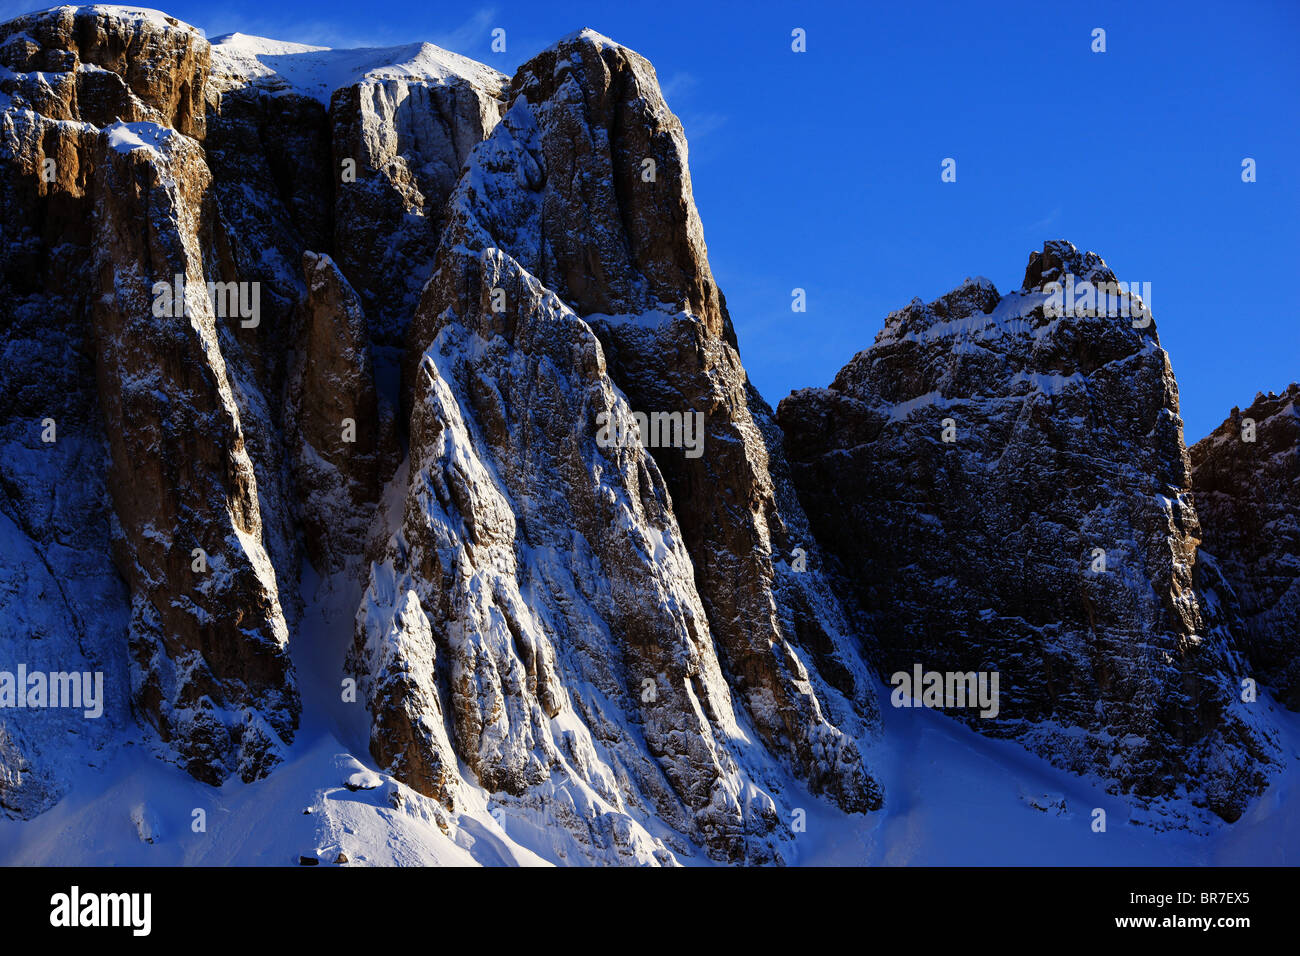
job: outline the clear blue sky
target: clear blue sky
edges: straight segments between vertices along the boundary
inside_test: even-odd
[[[1189,444],[1261,390],[1278,390],[1300,376],[1300,116],[1300,4],[1299,0],[1154,3],[799,3],[619,2],[571,3],[308,0],[177,1],[163,9],[215,36],[230,30],[335,46],[382,45],[425,39],[508,71],[572,30],[589,25],[651,58],[690,141],[692,175],[714,272],[728,300],[746,368],[773,405],[792,388],[827,384],[841,365],[873,340],[885,314],[917,296],[930,300],[971,275],[986,275],[1003,291],[1019,286],[1028,254],[1048,238],[1064,238],[1102,255],[1122,279],[1152,283],[1151,305],[1178,378]],[[790,312],[791,288],[808,289],[808,314]],[[507,29],[507,53],[490,53],[490,31]],[[957,159],[957,183],[940,183],[940,162]],[[1242,158],[1257,160],[1258,182],[1241,182]],[[791,53],[790,32],[806,29],[808,52]],[[0,0],[5,16],[47,5]],[[1107,53],[1090,52],[1093,28],[1106,29]]]

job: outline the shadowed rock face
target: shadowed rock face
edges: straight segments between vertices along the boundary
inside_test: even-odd
[[[288,387],[291,420],[289,426],[305,544],[313,565],[324,573],[334,573],[362,554],[380,492],[400,459],[393,407],[382,403],[375,384],[366,319],[356,294],[330,257],[307,252],[303,258],[303,271],[308,287],[307,320],[297,362]]]
[[[400,345],[432,266],[444,220],[444,211],[470,150],[483,140],[499,119],[501,86],[482,87],[462,77],[451,77],[437,83],[392,79],[369,80],[337,90],[330,102],[334,177],[341,178],[344,160],[355,162],[356,181],[339,183],[335,201],[335,246],[340,267],[352,280],[369,317],[374,341],[387,345]]]
[[[1048,317],[1042,284],[1073,276],[1096,283],[1115,279],[1102,260],[1061,241],[1032,254],[1022,290],[1002,298],[987,280],[973,280],[927,306],[918,300],[889,316],[874,345],[843,368],[830,388],[795,392],[777,410],[800,493],[821,542],[839,558],[870,615],[885,671],[997,671],[1000,675],[1001,713],[987,720],[972,710],[953,711],[987,734],[1016,737],[1068,770],[1099,773],[1125,791],[1149,798],[1183,793],[1229,820],[1263,787],[1276,748],[1236,692],[1243,670],[1226,618],[1202,590],[1225,590],[1211,568],[1201,567],[1196,548],[1200,536],[1173,375],[1152,323],[1115,317]]]
[[[64,771],[100,762],[100,752],[130,718],[124,649],[127,620],[126,592],[112,562],[109,545],[110,503],[104,480],[107,451],[94,381],[94,352],[88,305],[97,293],[92,261],[91,184],[98,133],[94,127],[42,116],[28,96],[37,96],[48,110],[66,119],[69,102],[77,98],[76,78],[60,72],[46,73],[44,85],[21,69],[30,60],[47,63],[27,18],[0,26],[0,117],[0,605],[0,649],[9,669],[22,660],[34,671],[99,670],[105,674],[105,717],[92,723],[63,711],[6,709],[0,717],[0,812],[27,817],[47,809],[62,795]],[[75,53],[65,52],[65,62],[75,62]]]
[[[1215,557],[1235,596],[1244,627],[1243,644],[1257,679],[1274,690],[1290,709],[1300,709],[1300,385],[1292,384],[1280,394],[1259,394],[1246,410],[1235,409],[1224,423],[1190,449],[1195,500],[1203,531],[1202,548]]]
[[[327,255],[339,228],[358,278],[393,269],[418,289],[430,264],[380,262],[384,237],[419,233],[431,259],[443,207],[468,150],[494,121],[501,76],[481,67],[491,93],[439,67],[425,91],[417,68],[401,81],[361,81],[332,116],[323,104],[222,55],[213,76],[211,47],[195,30],[164,15],[109,8],[60,8],[0,26],[0,158],[5,164],[0,284],[7,304],[0,429],[17,450],[4,471],[6,548],[17,566],[0,583],[12,641],[33,664],[48,655],[24,648],[26,639],[60,631],[44,644],[55,670],[79,661],[109,674],[113,722],[127,720],[127,700],[197,778],[217,784],[232,772],[250,780],[272,767],[296,727],[299,704],[285,646],[297,615],[300,540],[323,573],[356,565],[382,488],[398,454],[393,406],[380,393],[371,356],[372,333],[351,283]],[[59,795],[58,763],[21,719],[5,721],[3,804],[10,812],[36,813]],[[260,307],[256,322],[223,312],[205,292],[209,281],[253,288]],[[61,610],[35,616],[17,610],[31,581],[42,593],[62,578]],[[358,155],[359,186],[349,200],[332,165],[335,148]],[[185,283],[183,310],[156,309],[156,283]],[[414,301],[410,291],[395,296],[381,318],[403,328]],[[57,422],[58,441],[47,447],[40,437],[45,419]],[[341,448],[343,418],[354,420],[356,442]],[[366,185],[368,176],[410,187]],[[404,198],[397,206],[383,199],[396,189]],[[331,140],[337,127],[349,148]]]
[[[215,315],[204,286],[208,278],[223,279],[223,263],[207,258],[220,245],[209,200],[210,178],[198,143],[173,132],[159,149],[116,150],[105,135],[96,170],[98,274],[103,293],[94,306],[97,377],[111,456],[109,480],[117,521],[118,565],[132,589],[131,654],[136,705],[181,754],[192,774],[214,784],[236,770],[245,781],[264,774],[296,727],[298,703],[286,652],[288,636],[274,569],[264,546],[257,485],[224,355],[231,352],[226,318]],[[155,315],[155,283],[184,276],[186,316]],[[204,551],[207,567],[195,569],[194,548]]]
[[[400,81],[364,80],[344,91],[332,116],[322,104],[223,56],[210,84],[210,46],[195,30],[166,16],[108,8],[60,8],[0,26],[0,156],[6,167],[0,281],[6,304],[1,430],[16,450],[4,472],[6,551],[17,559],[0,586],[16,646],[33,663],[46,657],[23,643],[60,627],[17,610],[30,582],[64,579],[61,640],[45,640],[54,670],[78,661],[109,673],[113,722],[125,720],[128,699],[196,777],[216,784],[232,772],[250,780],[272,767],[297,724],[298,701],[285,647],[298,610],[299,541],[326,574],[358,562],[381,488],[398,456],[393,404],[380,394],[371,355],[371,329],[351,283],[327,255],[305,252],[332,249],[337,226],[357,280],[392,271],[418,289],[430,264],[443,209],[465,155],[496,119],[500,74],[471,64],[490,91],[440,66],[458,59],[433,51],[436,73],[423,82],[417,68]],[[10,812],[36,813],[59,795],[57,763],[21,719],[5,721],[3,804]],[[210,281],[254,289],[261,311],[253,323],[222,311],[205,292]],[[385,307],[379,319],[404,329],[415,296],[366,283]],[[426,265],[378,256],[387,235],[402,256],[417,257],[396,237],[419,234]],[[358,156],[358,183],[347,193],[332,168],[334,150]],[[178,275],[186,286],[182,308],[155,310],[157,283],[173,284]],[[341,450],[343,418],[354,420],[356,442]],[[56,423],[57,443],[40,440],[46,419]]]

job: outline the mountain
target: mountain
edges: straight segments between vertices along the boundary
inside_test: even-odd
[[[794,393],[774,412],[749,381],[693,198],[685,137],[648,60],[590,29],[572,33],[507,75],[426,43],[343,51],[235,34],[213,39],[160,12],[101,5],[53,8],[0,26],[0,810],[0,860],[29,861],[469,863],[765,864],[927,858],[927,833],[969,787],[905,773],[904,745],[965,767],[973,753],[991,793],[1001,772],[1191,837],[1226,832],[1210,813],[1261,834],[1259,793],[1289,775],[1293,729],[1266,695],[1286,692],[1285,649],[1294,640],[1292,507],[1259,533],[1240,516],[1294,477],[1294,407],[1259,411],[1278,474],[1222,465],[1201,552],[1201,491],[1182,441],[1174,376],[1150,322],[1048,318],[1041,286],[1070,273],[1097,283],[1115,278],[1099,258],[1054,241],[1032,257],[1023,289],[1003,297],[984,279],[890,315],[880,336],[826,388]],[[1011,758],[955,722],[917,723],[881,681],[911,669],[998,674],[997,716],[951,711],[978,731],[1022,745]],[[5,669],[100,677],[102,712],[5,703]],[[992,812],[1039,813],[1068,799],[1021,793]],[[1262,559],[1272,562],[1267,591],[1242,583]],[[1255,674],[1266,696],[1245,702],[1238,685]]]
[[[1300,709],[1300,643],[1300,432],[1300,385],[1293,383],[1280,394],[1260,393],[1245,411],[1234,408],[1224,423],[1190,449],[1195,500],[1203,531],[1202,547],[1213,555],[1234,593],[1242,621],[1241,644],[1258,679],[1272,689],[1292,710]]]
[[[1184,796],[1228,820],[1237,819],[1281,759],[1269,729],[1238,693],[1246,670],[1222,606],[1227,588],[1213,566],[1198,554],[1199,527],[1173,374],[1151,315],[1061,314],[1049,303],[1050,283],[1118,283],[1102,259],[1056,240],[1031,255],[1022,287],[1002,297],[988,280],[973,279],[928,305],[916,300],[888,317],[874,344],[841,370],[829,388],[795,392],[777,410],[797,484],[819,540],[836,558],[867,611],[886,674],[927,670],[999,673],[1002,706],[994,719],[969,708],[953,712],[988,734],[1014,737],[1063,768],[1114,780],[1123,791],[1149,798]]]

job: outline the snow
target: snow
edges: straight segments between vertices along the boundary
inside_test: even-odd
[[[51,810],[30,821],[0,820],[0,864],[89,865],[296,865],[303,855],[331,866],[342,851],[351,865],[457,865],[532,866],[581,862],[582,852],[536,811],[512,806],[477,787],[461,787],[453,814],[376,769],[366,749],[368,730],[363,706],[342,703],[337,684],[360,593],[357,584],[341,579],[319,580],[308,567],[301,586],[308,610],[292,648],[303,694],[303,725],[284,763],[262,781],[211,788],[159,758],[151,747],[124,742],[111,758],[80,769],[66,796]],[[780,783],[788,804],[807,810],[807,828],[784,846],[792,864],[820,865],[1295,865],[1300,859],[1300,716],[1262,697],[1259,705],[1278,729],[1291,763],[1235,825],[1219,823],[1208,834],[1156,826],[1098,780],[1061,771],[1011,741],[991,739],[926,708],[882,708],[884,734],[869,750],[870,765],[881,773],[886,795],[885,809],[872,815],[846,815],[787,776]],[[1165,807],[1165,815],[1199,817],[1196,808],[1176,803]],[[1093,808],[1106,810],[1106,832],[1092,832]],[[711,865],[704,853],[678,859],[688,865]],[[563,786],[554,793],[552,806],[569,798]],[[204,831],[195,833],[200,809]]]
[[[613,315],[601,313],[588,313],[582,318],[590,324],[625,325],[648,329],[657,329],[670,321],[695,321],[688,312],[661,302],[658,307],[638,314],[621,314]]]
[[[214,75],[260,86],[276,92],[290,92],[311,97],[328,106],[332,91],[368,80],[396,79],[441,84],[461,78],[482,89],[500,90],[509,78],[485,65],[427,43],[413,43],[391,47],[340,49],[281,41],[233,32],[212,40],[212,70]]]
[[[1038,391],[1045,395],[1058,395],[1064,392],[1068,388],[1078,386],[1086,386],[1088,380],[1079,372],[1075,372],[1067,376],[1056,374],[1046,374],[1022,371],[1012,377],[1010,384],[1013,386],[1022,382],[1030,384]]]
[[[170,128],[149,122],[136,122],[126,123],[120,121],[104,128],[103,132],[107,135],[110,148],[116,151],[129,153],[137,149],[147,149],[159,159],[164,159],[169,151],[172,137],[180,135]]]
[[[623,45],[589,27],[584,27],[565,36],[550,48],[555,49],[567,43],[575,41],[585,41],[594,45],[597,49],[602,50],[609,48],[624,49]]]
[[[49,13],[75,11],[82,14],[91,13],[123,19],[132,19],[146,21],[159,26],[184,29],[196,33],[200,32],[195,28],[162,11],[151,8],[119,5],[91,4],[89,5],[58,5],[24,15],[16,19],[24,19],[43,16]]]

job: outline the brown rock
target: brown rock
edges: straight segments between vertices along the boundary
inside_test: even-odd
[[[973,280],[927,306],[919,300],[890,315],[872,347],[854,357],[828,389],[803,389],[782,401],[778,411],[799,490],[820,541],[837,556],[871,619],[884,673],[993,671],[1000,675],[1000,711],[988,720],[973,709],[951,711],[985,733],[1016,738],[1061,767],[1098,774],[1139,797],[1182,795],[1233,821],[1276,766],[1277,746],[1238,698],[1239,666],[1229,621],[1203,593],[1215,576],[1197,556],[1198,527],[1173,375],[1152,323],[1135,329],[1131,317],[1047,317],[1041,285],[1073,273],[1079,282],[1115,280],[1103,261],[1064,242],[1051,242],[1031,257],[1023,289],[1002,298],[987,280]]]

